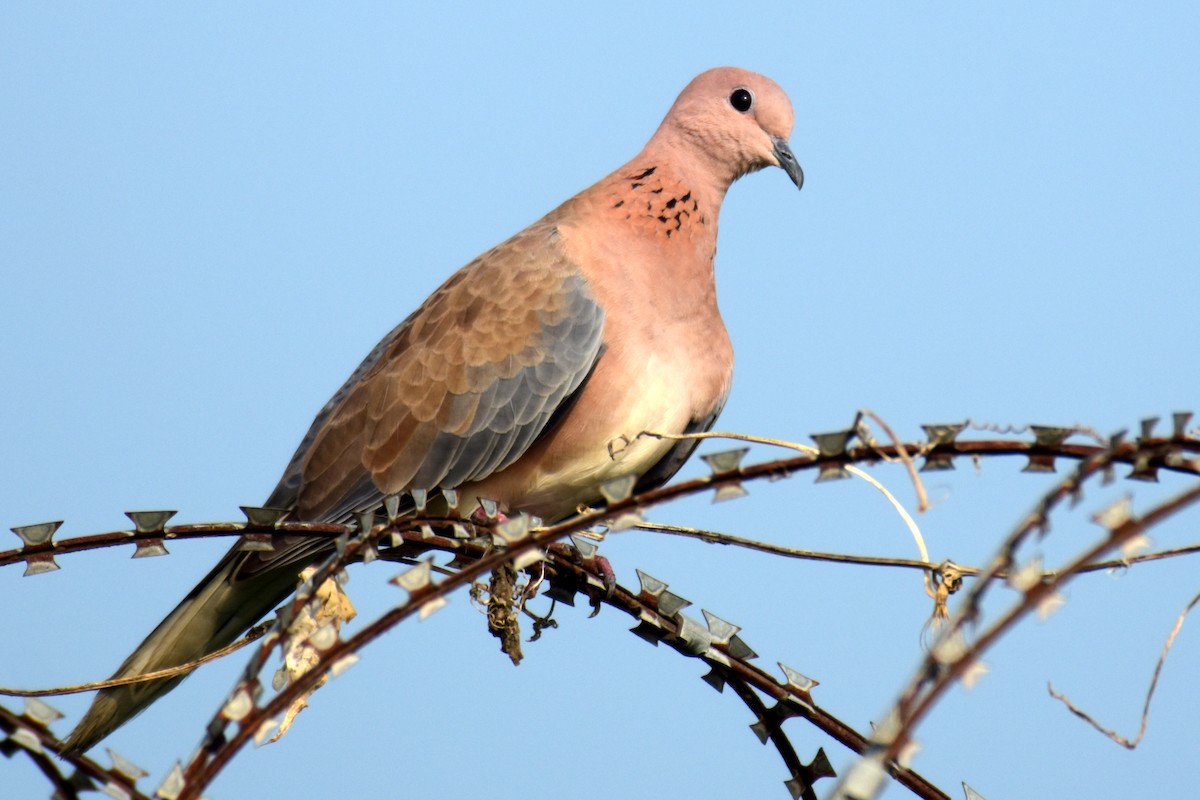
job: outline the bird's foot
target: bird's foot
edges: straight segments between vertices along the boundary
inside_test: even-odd
[[[479,525],[494,525],[507,521],[511,518],[502,511],[495,507],[489,509],[480,504],[470,515],[469,520],[472,524]]]
[[[615,592],[616,584],[616,579],[615,572],[609,560],[602,555],[596,554],[590,559],[595,572],[601,578],[605,590],[604,599],[611,599]]]

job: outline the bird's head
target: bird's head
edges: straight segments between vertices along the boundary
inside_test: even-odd
[[[774,81],[760,74],[732,67],[710,69],[693,79],[675,101],[655,136],[689,152],[726,187],[740,176],[770,166],[777,166],[784,170],[798,188],[802,187],[804,176],[788,142],[794,124],[794,112],[788,96]]]

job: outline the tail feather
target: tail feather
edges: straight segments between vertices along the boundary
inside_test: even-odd
[[[135,676],[188,663],[229,644],[281,602],[295,589],[297,574],[310,559],[282,559],[270,569],[243,577],[239,576],[246,555],[235,546],[214,568],[146,638],[115,672],[114,678]],[[82,720],[64,742],[65,752],[80,753],[86,751],[181,682],[190,672],[175,676],[100,690]]]

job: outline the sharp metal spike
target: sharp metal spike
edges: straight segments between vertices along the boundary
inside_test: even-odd
[[[138,558],[155,557],[169,555],[169,552],[163,543],[162,539],[156,538],[154,539],[144,540],[136,543],[135,551],[130,558]]]
[[[468,539],[472,538],[471,535],[461,523],[454,522],[451,527],[452,537],[456,539]]]
[[[617,532],[634,528],[643,523],[644,520],[640,511],[632,510],[634,511],[627,511],[618,515],[608,523],[608,529],[613,532]]]
[[[260,533],[248,532],[243,534],[239,541],[237,546],[239,551],[260,552],[274,552],[273,536],[268,533]]]
[[[952,454],[938,453],[930,453],[925,455],[923,463],[919,470],[923,472],[955,470],[954,460]]]
[[[874,798],[880,795],[889,777],[882,756],[882,749],[872,745],[861,757],[852,764],[840,785],[840,797],[851,798]]]
[[[47,703],[37,698],[25,698],[22,716],[46,728],[58,719],[63,718],[63,714]]]
[[[1073,509],[1077,507],[1082,502],[1084,498],[1082,485],[1075,485],[1070,491],[1068,508]]]
[[[849,442],[857,433],[853,428],[847,430],[830,432],[810,435],[817,445],[820,456],[824,458],[835,458],[844,456]],[[815,482],[822,482],[850,477],[844,465],[839,463],[820,465]]]
[[[418,620],[424,620],[440,609],[447,605],[448,601],[445,597],[437,597],[428,601],[421,606],[418,613]]]
[[[359,660],[359,656],[354,653],[349,653],[339,659],[330,666],[329,671],[330,676],[336,679]],[[420,614],[420,618],[423,619],[425,615]]]
[[[91,777],[76,768],[68,778],[68,785],[76,789],[80,792],[94,791],[98,791],[98,785]]]
[[[758,657],[758,654],[749,647],[740,636],[736,635],[731,637],[727,646],[727,650],[730,656],[739,660],[751,660]]]
[[[1066,603],[1066,598],[1060,592],[1050,592],[1040,601],[1036,604],[1036,610],[1040,620],[1044,621],[1048,618]]]
[[[1027,464],[1023,467],[1022,472],[1027,473],[1055,473],[1055,454],[1039,454],[1029,453]]]
[[[742,629],[736,625],[718,617],[705,609],[701,609],[714,642],[718,644],[727,644],[730,638]]]
[[[1126,495],[1093,515],[1091,519],[1111,532],[1129,520],[1131,516],[1131,497]]]
[[[48,553],[31,555],[26,557],[26,568],[22,576],[30,576],[55,571],[61,568],[57,563],[53,555]]]
[[[295,614],[294,608],[292,602],[287,602],[276,609],[276,621],[275,626],[282,630],[287,629],[293,621]]]
[[[1187,434],[1187,428],[1193,415],[1193,412],[1184,411],[1179,412],[1174,412],[1172,416],[1173,428],[1173,438],[1186,438]]]
[[[665,634],[660,628],[648,621],[643,620],[639,622],[640,623],[629,631],[633,634],[655,646],[657,646]]]
[[[782,662],[777,662],[784,674],[786,684],[801,692],[808,693],[816,686],[819,685],[819,681],[808,677],[787,665]]]
[[[1200,459],[1186,459],[1178,449],[1174,449],[1164,454],[1163,459],[1163,465],[1173,469],[1194,469],[1200,466]]]
[[[244,686],[234,692],[220,712],[222,717],[228,720],[236,722],[244,718],[253,710],[254,704],[249,692]]]
[[[668,590],[664,590],[658,597],[658,608],[660,613],[667,617],[672,617],[678,612],[692,604],[691,602],[676,594]]]
[[[1050,426],[1034,425],[1030,424],[1030,430],[1035,434],[1035,443],[1040,446],[1051,447],[1058,447],[1075,432],[1073,429],[1059,426]]]
[[[922,425],[931,446],[945,445],[952,444],[961,431],[965,429],[966,424],[940,424],[936,425]],[[922,472],[954,470],[955,466],[952,454],[944,453],[930,453],[925,456],[921,469]]]
[[[717,667],[712,667],[709,672],[702,676],[702,680],[716,690],[717,692],[722,693],[726,684],[726,680],[723,674]]]
[[[435,537],[435,534],[432,528],[429,524],[421,524],[419,528],[419,537],[423,540],[427,540]],[[392,546],[398,546],[397,542],[393,541]]]
[[[526,551],[514,559],[513,564],[514,569],[519,571],[539,561],[545,560],[547,558],[545,551],[539,548],[535,548]]]
[[[715,476],[719,476],[738,471],[746,455],[749,451],[750,447],[742,447],[700,456]]]
[[[1045,572],[1042,568],[1042,559],[1041,555],[1034,555],[1023,565],[1008,573],[1008,585],[1020,592],[1026,592],[1044,581]]]
[[[747,495],[748,491],[740,481],[732,483],[726,483],[716,486],[712,500],[713,504],[741,498]]]
[[[600,486],[600,492],[608,504],[614,504],[625,500],[631,497],[636,484],[636,477],[633,475],[628,475],[606,482]]]
[[[574,588],[552,582],[549,589],[544,593],[546,597],[574,608],[575,604],[574,598],[578,591]]]
[[[458,510],[459,499],[457,491],[453,489],[443,488],[441,490],[449,511],[453,516]]]
[[[148,533],[161,532],[166,524],[177,512],[173,510],[156,510],[152,511],[129,511],[124,514],[133,522],[137,533]]]
[[[769,725],[766,720],[761,718],[749,725],[750,729],[754,732],[760,743],[765,745],[769,741],[770,735]]]
[[[585,559],[594,557],[598,551],[598,547],[594,542],[576,535],[571,535],[570,540],[581,557]]]
[[[930,424],[921,426],[926,433],[930,445],[943,445],[953,443],[957,437],[966,427],[966,423],[957,423],[953,424]]]
[[[2,742],[6,744],[10,741],[17,744],[22,748],[32,753],[39,754],[44,753],[40,737],[33,731],[23,726],[17,726],[15,730],[9,734],[8,739]],[[2,754],[8,756],[12,754],[6,751]]]
[[[185,787],[184,775],[181,762],[177,761],[156,790],[155,797],[158,800],[176,800]]]
[[[513,544],[527,536],[530,528],[530,520],[528,516],[523,513],[499,523],[495,528],[495,532],[499,536],[509,545]]]
[[[1034,446],[1056,449],[1075,431],[1068,428],[1036,425],[1029,425],[1035,436]],[[1022,471],[1029,473],[1055,473],[1055,453],[1029,453],[1028,462]]]
[[[942,666],[954,664],[964,657],[969,648],[961,631],[942,635],[935,643],[930,652],[931,656]],[[889,716],[875,732],[875,739],[881,741],[890,741],[890,739],[883,739],[880,730],[884,730],[889,736],[894,735],[891,726],[899,725],[893,716]]]
[[[391,579],[392,583],[411,593],[418,591],[430,585],[431,581],[432,556],[417,563],[410,568]]]
[[[25,548],[34,547],[51,543],[53,535],[64,522],[60,520],[10,528],[11,531],[20,537]]]
[[[768,710],[770,719],[776,722],[777,724],[802,714],[803,710],[812,709],[811,705],[805,702],[801,702],[792,697],[784,697]]]
[[[694,655],[701,655],[709,651],[713,643],[713,638],[710,632],[694,618],[681,613],[677,615],[679,626],[676,636],[681,642],[681,651]]]
[[[855,428],[845,430],[815,434],[811,434],[811,438],[815,441],[820,455],[824,457],[837,457],[844,456],[849,442],[856,434]]]
[[[399,515],[400,501],[400,496],[396,494],[389,494],[384,499],[384,508],[389,523],[394,523],[397,519]]]
[[[964,781],[962,784],[965,800],[986,800],[983,795],[975,790]]]
[[[253,740],[255,747],[260,747],[271,738],[280,727],[281,724],[279,718],[273,717],[262,721],[254,733]]]
[[[962,672],[960,680],[964,688],[969,690],[979,683],[980,680],[987,675],[989,669],[985,663],[977,659],[973,658],[966,662],[967,665]],[[913,748],[917,747],[916,743],[910,743],[908,747]]]
[[[274,528],[286,511],[283,509],[265,507],[239,506],[240,509],[246,517],[249,526],[257,528]]]
[[[1158,467],[1153,462],[1151,453],[1141,453],[1135,459],[1130,472],[1126,477],[1127,479],[1147,482],[1158,482]]]
[[[416,511],[422,514],[426,509],[428,498],[428,490],[424,489],[413,489],[409,492],[413,500]]]
[[[100,788],[101,792],[106,795],[112,800],[131,800],[132,796],[128,791],[116,782],[110,780],[104,786]]]
[[[814,782],[819,779],[836,777],[837,773],[832,766],[823,748],[819,748],[817,753],[807,767],[810,777]]]
[[[305,600],[310,597],[314,589],[311,571],[307,576],[302,572],[302,578],[298,584],[295,594],[296,599]]]
[[[814,482],[823,482],[843,479],[848,478],[850,474],[843,464],[829,464],[818,467],[818,473]]]
[[[1143,418],[1140,423],[1141,434],[1139,438],[1143,440],[1153,438],[1153,431],[1160,419],[1158,416]]]
[[[792,778],[785,783],[792,794],[794,800],[801,797],[817,797],[812,790],[815,783],[819,780],[837,776],[833,769],[823,748],[819,748],[811,763],[806,765],[801,763],[800,768],[795,771]],[[849,797],[849,795],[842,795],[842,797]]]
[[[359,550],[359,556],[364,564],[370,564],[379,557],[379,549],[374,542],[369,541],[363,543]]]
[[[375,524],[375,511],[373,510],[358,512],[355,516],[357,528],[359,532],[365,535],[370,533],[373,529]]]
[[[499,503],[495,500],[481,497],[476,499],[479,507],[482,511],[486,519],[490,521],[496,520],[499,514]]]
[[[644,572],[639,569],[635,569],[640,585],[640,594],[656,598],[668,588],[666,583]]]
[[[1127,539],[1120,545],[1120,549],[1122,560],[1127,562],[1131,559],[1140,554],[1149,550],[1152,545],[1152,540],[1147,536],[1142,533],[1131,538]]]
[[[211,752],[225,742],[225,732],[228,722],[222,716],[218,714],[210,722],[206,729],[205,734],[200,747]]]

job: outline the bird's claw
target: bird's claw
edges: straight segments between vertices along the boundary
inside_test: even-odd
[[[605,557],[598,554],[592,557],[594,572],[601,577],[605,591],[604,595],[604,599],[611,599],[616,590],[616,579],[615,572],[609,560]]]
[[[475,509],[470,515],[468,519],[472,524],[482,526],[493,526],[505,522],[510,517],[501,511],[496,511],[494,516],[490,517],[484,508],[481,506]]]

